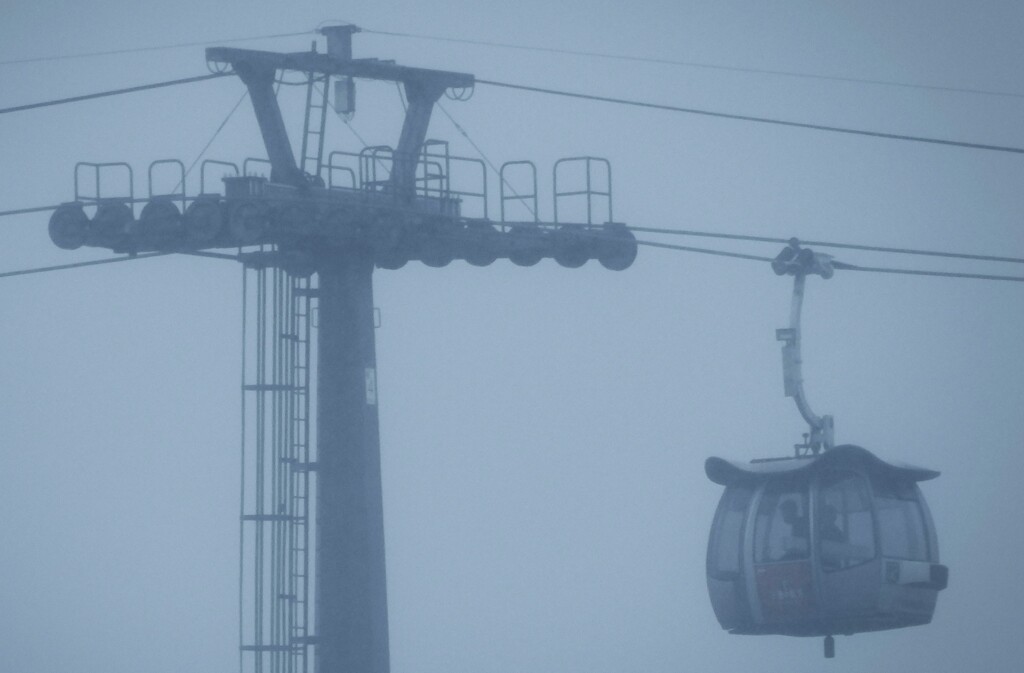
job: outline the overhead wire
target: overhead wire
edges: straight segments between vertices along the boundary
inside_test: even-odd
[[[905,269],[885,267],[869,267],[833,261],[832,264],[835,269],[879,273],[940,277],[1019,282],[1024,282],[1024,277],[960,272],[950,272],[926,270]]]
[[[832,267],[841,270],[934,277],[1019,282],[1024,282],[1024,277],[970,272],[958,272],[855,265],[837,260],[831,260]],[[852,244],[840,244],[822,241],[807,241],[799,240],[799,244],[804,246],[835,247],[868,251],[917,255],[923,255],[984,261],[1024,263],[1024,259],[1017,258],[944,252]],[[695,253],[765,262],[771,262],[774,258],[748,254],[651,241],[637,240],[638,245]],[[628,227],[632,231],[655,233],[685,234],[737,240],[791,244],[798,240],[733,234],[717,234],[710,232],[695,232],[637,227]]]
[[[0,278],[10,277],[99,265],[177,254],[216,259],[234,261],[240,258],[236,255],[203,251],[169,251],[147,253],[43,267],[4,272],[0,272]],[[981,280],[1024,282],[1024,277],[977,273],[862,266],[833,260],[831,265],[838,270],[858,271],[863,272]],[[772,261],[772,257],[705,248],[642,240],[636,240],[637,245],[671,250],[768,263]]]
[[[0,211],[0,217],[5,216],[9,216],[27,214],[39,212],[44,212],[54,210],[60,206],[58,205],[54,205],[50,206],[46,206]]]
[[[877,252],[940,257],[971,260],[1013,263],[1024,263],[1024,258],[928,250],[898,247],[894,247],[798,239],[801,244],[811,246],[839,248]],[[635,232],[677,235],[760,242],[788,244],[792,239],[785,238],[677,229],[628,226],[630,230]]]
[[[182,178],[174,190],[175,193],[182,188],[182,183],[209,148],[232,117],[238,108],[248,95],[248,90],[246,90],[231,110],[199,153],[186,170]],[[60,207],[59,203],[58,205],[53,205],[0,211],[0,217],[51,211]],[[148,199],[132,199],[129,201],[133,203],[146,201]]]
[[[1024,277],[992,274],[985,274],[969,272],[954,272],[884,267],[863,266],[832,260],[831,265],[838,270],[860,271],[865,272],[951,278],[1017,282],[1024,282]],[[774,258],[742,253],[650,241],[636,240],[637,245],[716,256],[742,259],[761,262],[771,262]]]
[[[309,34],[314,31],[300,31],[302,32],[282,33],[245,37],[213,40],[184,42],[160,45],[89,52],[33,57],[0,61],[0,66],[83,58],[167,50],[190,47],[233,43],[299,36]]]
[[[219,253],[203,250],[196,250],[194,251],[180,250],[178,251],[173,251],[173,254],[179,254],[196,257],[232,261],[238,261],[242,258],[237,254]]]
[[[836,270],[840,270],[936,277],[1000,281],[1019,282],[1024,282],[1024,277],[992,274],[985,274],[969,272],[954,272],[884,267],[861,266],[833,260],[831,264]],[[637,245],[701,254],[770,263],[774,258],[742,253],[680,245],[652,241],[636,240]],[[608,238],[619,242],[620,239]]]
[[[142,253],[135,255],[129,255],[118,257],[95,260],[43,267],[38,267],[14,271],[0,272],[0,278],[32,274],[91,266],[101,265],[169,255],[171,252],[154,252],[150,253]]]
[[[637,245],[680,251],[717,256],[749,260],[763,262],[771,262],[773,258],[770,257],[696,247],[651,241],[637,240]]]
[[[775,69],[730,65],[700,61],[659,58],[585,50],[578,50],[494,41],[479,40],[405,32],[376,30],[363,28],[362,32],[370,34],[499,48],[634,62],[687,67],[720,71],[745,73],[884,86],[901,88],[1004,97],[1024,98],[1024,93],[1001,90],[916,83],[875,78],[867,78]],[[0,66],[32,63],[169,50],[191,47],[295,37],[312,34],[317,31],[301,31],[198,41],[192,41],[139,47],[2,60]]]
[[[0,278],[34,274],[121,262],[179,254],[187,256],[230,261],[236,261],[240,259],[238,255],[198,250],[194,251],[177,250],[175,251],[159,251],[129,255],[124,256],[42,267],[37,267],[12,271],[0,272]]]
[[[763,74],[786,77],[885,86],[912,89],[961,93],[1003,97],[1024,98],[1024,93],[999,90],[913,83],[891,80],[830,75],[800,71],[794,71],[726,65],[699,61],[679,60],[552,47],[534,46],[503,42],[457,38],[405,32],[372,30],[363,28],[364,33],[403,38],[408,38],[491,47],[615,60],[677,66],[753,74]]]
[[[1024,149],[860,130],[717,112],[586,94],[479,79],[478,83],[521,90],[694,114],[819,130],[990,150],[1024,153]],[[980,255],[818,241],[804,241],[806,245],[987,261],[1024,263],[1021,258]],[[0,113],[11,112],[212,79],[230,74],[226,72],[175,80],[2,109]],[[996,280],[1024,281],[1024,278],[984,274],[899,269],[883,267],[866,267],[836,262],[834,267],[848,270]],[[779,243],[788,243],[791,239],[656,228],[630,227],[633,231]],[[639,245],[759,261],[772,261],[769,257],[650,241],[638,241]],[[1,273],[3,277],[115,262],[167,253],[148,254]],[[494,172],[501,176],[500,172],[463,128],[439,102],[439,107],[453,125],[466,139]],[[248,94],[246,90],[187,170],[186,177],[228,122]],[[52,210],[57,206],[42,207],[0,211],[0,216],[13,215]],[[365,140],[344,120],[352,133],[366,146]],[[204,256],[233,257],[212,253]],[[280,37],[294,35],[280,33]],[[170,45],[156,48],[174,48]]]
[[[0,109],[0,114],[16,112],[106,97],[184,84],[204,81],[227,76],[234,73],[223,72],[178,79],[118,89],[110,90],[77,96],[5,108]]]
[[[1024,154],[1024,148],[953,140],[913,135],[882,132],[756,116],[729,113],[589,94],[476,78],[476,83],[512,89],[580,99],[719,118],[784,126],[788,127],[886,139],[1020,154]],[[218,72],[210,74],[155,83],[5,108],[0,109],[0,114],[22,111],[171,86],[208,80],[234,74],[227,72]]]
[[[810,246],[918,256],[925,256],[1002,263],[1024,264],[1024,258],[1019,257],[1003,256],[872,245],[819,240],[812,240],[692,230],[649,227],[626,225],[629,230],[635,233],[648,233],[767,243],[788,244],[795,240],[805,246]],[[654,247],[764,261],[771,261],[771,257],[744,254],[652,241],[638,241],[638,244]],[[0,211],[0,216],[14,215],[54,210],[60,206],[56,205],[5,211]],[[859,267],[835,261],[837,267],[852,270],[877,270],[882,272],[883,267]],[[365,142],[355,129],[348,126],[353,134],[366,146]],[[935,275],[959,275],[952,272],[934,272]],[[1012,279],[1015,277],[1003,277],[997,276],[993,279]],[[142,202],[148,199],[134,199],[133,202]],[[979,277],[988,278],[982,273]],[[967,277],[975,277],[976,273]],[[224,127],[224,122],[218,131]]]
[[[43,212],[55,210],[63,204],[51,205],[2,211],[0,211],[0,217],[5,216],[11,216],[25,214],[29,214],[37,212]],[[126,204],[146,203],[151,199],[143,197],[137,198],[120,198],[116,199],[118,202]],[[95,199],[85,199],[83,200],[95,205]]]
[[[965,148],[1020,154],[1024,154],[1024,148],[950,140],[930,137],[900,134],[785,120],[781,119],[729,113],[590,94],[483,79],[477,78],[476,83],[517,90],[602,102],[734,120],[853,135]]]

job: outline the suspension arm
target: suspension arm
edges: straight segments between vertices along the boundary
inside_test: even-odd
[[[801,342],[801,316],[807,274],[816,274],[828,279],[832,275],[831,258],[827,255],[818,254],[806,249],[801,249],[794,240],[773,262],[773,268],[778,275],[790,274],[794,276],[794,281],[790,312],[790,326],[776,331],[776,339],[783,342],[782,354],[783,358],[784,390],[785,395],[793,398],[801,415],[810,427],[810,434],[806,443],[796,447],[809,449],[813,454],[834,447],[834,429],[833,418],[828,415],[819,416],[811,409],[803,385]]]

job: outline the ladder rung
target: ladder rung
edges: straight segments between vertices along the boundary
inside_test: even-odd
[[[245,521],[266,522],[299,521],[304,517],[282,514],[255,514],[253,515],[242,515],[241,520]]]
[[[293,391],[300,390],[301,386],[297,386],[282,384],[248,384],[243,386],[243,389],[247,391],[269,392],[288,391]]]

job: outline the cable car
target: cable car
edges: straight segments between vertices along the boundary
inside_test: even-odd
[[[940,476],[936,471],[882,460],[864,448],[853,445],[834,446],[834,419],[813,413],[803,389],[800,323],[806,276],[815,274],[827,279],[833,276],[833,258],[801,247],[795,238],[771,263],[776,275],[794,275],[789,327],[775,331],[782,348],[785,395],[793,398],[810,430],[790,458],[775,458],[736,463],[712,456],[704,464],[708,478],[725,487],[714,519],[707,550],[707,582],[713,608],[721,627],[735,634],[775,634],[797,636],[825,636],[825,657],[834,657],[834,636],[928,624],[932,620],[938,593],[948,585],[948,569],[939,563],[937,536],[931,516],[917,483]]]
[[[832,636],[926,624],[931,621],[938,592],[947,586],[948,569],[939,563],[937,538],[930,513],[917,483],[939,476],[937,471],[883,461],[862,447],[845,444],[813,456],[736,463],[712,456],[704,464],[708,478],[725,487],[713,524],[707,555],[707,582],[713,609],[722,627],[735,634],[776,634],[796,636]]]

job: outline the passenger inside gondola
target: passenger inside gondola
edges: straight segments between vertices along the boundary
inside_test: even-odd
[[[790,526],[790,534],[795,537],[807,539],[809,528],[806,517],[801,516],[796,501],[792,500],[785,500],[780,507],[782,513],[783,521]]]
[[[847,536],[838,524],[839,510],[830,504],[823,504],[820,509],[818,519],[817,533],[821,551],[821,560],[822,568],[827,571],[840,569],[844,567],[846,560],[851,555],[847,544]]]
[[[860,446],[843,445],[813,457],[743,464],[710,457],[704,467],[711,480],[726,487],[711,532],[708,554],[708,588],[715,613],[722,627],[736,634],[780,634],[796,636],[823,636],[849,634],[927,624],[934,613],[937,594],[948,585],[948,569],[939,562],[934,526],[917,483],[938,476],[933,470],[884,462]]]
[[[809,522],[805,512],[802,494],[789,492],[780,494],[781,501],[778,506],[778,512],[781,519],[780,524],[772,527],[779,532],[769,536],[776,539],[780,547],[779,551],[766,560],[789,561],[807,558],[809,551]]]
[[[821,508],[818,534],[823,541],[846,542],[846,536],[837,523],[839,514],[837,508],[829,504],[824,504]]]
[[[872,559],[875,555],[873,524],[871,513],[871,499],[866,480],[863,476],[844,471],[823,474],[820,494],[817,530],[822,568],[827,571],[847,569]]]

